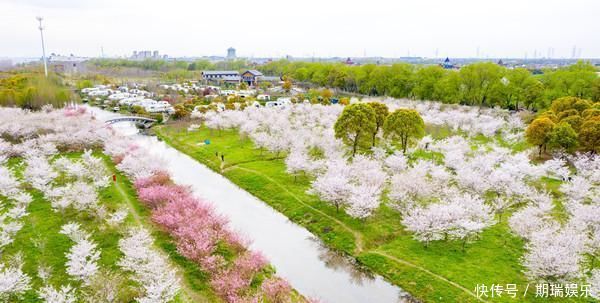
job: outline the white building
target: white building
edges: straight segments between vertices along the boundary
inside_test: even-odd
[[[69,56],[64,56],[52,54],[48,58],[48,63],[49,67],[57,73],[65,73],[70,74],[84,72],[86,71],[85,61],[87,61],[87,58],[75,56],[72,54]]]

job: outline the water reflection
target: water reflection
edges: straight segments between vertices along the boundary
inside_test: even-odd
[[[327,267],[335,270],[344,272],[350,275],[351,280],[354,284],[362,286],[364,281],[371,281],[375,280],[375,276],[365,267],[357,263],[355,259],[349,257],[339,252],[332,250],[325,246],[321,240],[313,236],[307,239],[312,242],[314,246],[318,251],[319,258]]]

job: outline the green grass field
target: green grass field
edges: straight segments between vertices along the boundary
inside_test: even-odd
[[[47,283],[56,287],[68,284],[79,288],[81,283],[71,279],[66,272],[65,263],[67,259],[65,255],[73,244],[66,235],[58,233],[64,223],[75,222],[80,223],[83,229],[92,235],[92,239],[101,251],[101,257],[98,263],[101,270],[107,270],[127,278],[129,274],[122,271],[116,263],[123,256],[118,247],[118,241],[122,236],[123,227],[108,228],[97,218],[88,214],[70,209],[62,213],[53,211],[49,202],[44,198],[42,193],[24,183],[25,188],[34,198],[27,210],[30,214],[23,219],[24,227],[15,235],[15,241],[4,249],[0,257],[0,262],[7,262],[18,253],[22,253],[24,263],[23,271],[32,278],[32,289],[24,295],[23,302],[41,302],[34,291],[45,284],[37,275],[39,265],[51,269],[51,277]],[[221,302],[208,286],[207,278],[196,265],[180,256],[168,236],[150,224],[149,213],[136,198],[135,191],[130,181],[116,170],[111,160],[100,153],[95,153],[96,156],[102,156],[109,171],[117,176],[117,181],[99,191],[99,202],[112,211],[121,208],[128,208],[130,212],[124,224],[128,226],[143,226],[152,232],[156,246],[167,254],[180,274],[182,290],[174,302]],[[121,289],[121,296],[118,302],[130,302],[137,294],[132,282],[127,282]],[[15,170],[16,176],[20,177],[24,168],[23,161],[19,158],[11,158],[7,165]],[[79,152],[65,155],[70,158],[79,158]],[[6,197],[0,197],[0,202],[6,203]]]
[[[199,130],[188,132],[186,123],[155,127],[156,134],[169,144],[226,177],[236,184],[264,201],[297,223],[305,227],[331,247],[354,257],[373,271],[382,275],[395,284],[400,286],[419,299],[428,302],[588,302],[583,298],[535,298],[535,284],[530,284],[527,296],[522,296],[528,283],[519,260],[524,252],[523,241],[510,233],[506,221],[510,214],[505,214],[500,222],[482,233],[479,240],[467,245],[464,252],[459,242],[436,242],[426,247],[412,238],[411,234],[405,231],[400,223],[400,214],[384,203],[372,216],[365,220],[354,219],[330,205],[307,193],[312,178],[301,174],[296,177],[285,172],[284,154],[276,155],[256,149],[250,140],[241,138],[235,130],[209,130],[203,127]],[[477,299],[474,293],[477,284],[484,284],[489,287],[493,284],[505,285],[509,283],[517,284],[520,292],[516,298],[506,297]],[[210,145],[200,144],[206,139],[210,139]],[[214,154],[224,154],[224,162]],[[443,137],[443,130],[437,134]],[[422,155],[430,158],[436,155]]]

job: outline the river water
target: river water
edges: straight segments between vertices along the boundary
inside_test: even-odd
[[[276,268],[278,275],[288,280],[293,287],[305,296],[317,298],[323,302],[334,303],[381,303],[412,302],[410,296],[398,287],[389,283],[379,276],[371,274],[364,270],[349,258],[328,249],[313,235],[308,230],[294,223],[262,201],[240,188],[224,177],[188,156],[169,146],[155,137],[139,134],[132,122],[115,123],[112,127],[122,134],[129,136],[140,146],[147,149],[151,154],[161,157],[167,164],[167,169],[176,183],[190,186],[196,195],[214,204],[216,210],[229,218],[231,227],[252,240],[251,248],[262,252]],[[119,115],[95,108],[91,108],[95,116],[102,121]]]

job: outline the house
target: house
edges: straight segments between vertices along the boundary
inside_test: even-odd
[[[282,77],[264,76],[260,71],[256,70],[247,70],[247,71],[241,74],[241,81],[242,81],[249,85],[257,86],[259,83],[264,82],[280,82]]]
[[[262,77],[263,75],[260,71],[254,70],[247,70],[246,72],[242,73],[241,78],[242,82],[243,81],[249,85],[257,85],[258,83],[258,78]]]
[[[450,59],[447,56],[446,58],[441,65],[444,69],[454,69],[458,68],[455,64],[451,63]]]
[[[235,83],[239,83],[240,81],[240,77],[239,72],[235,71],[203,71],[201,75],[202,75],[202,79],[207,82],[220,82]]]

